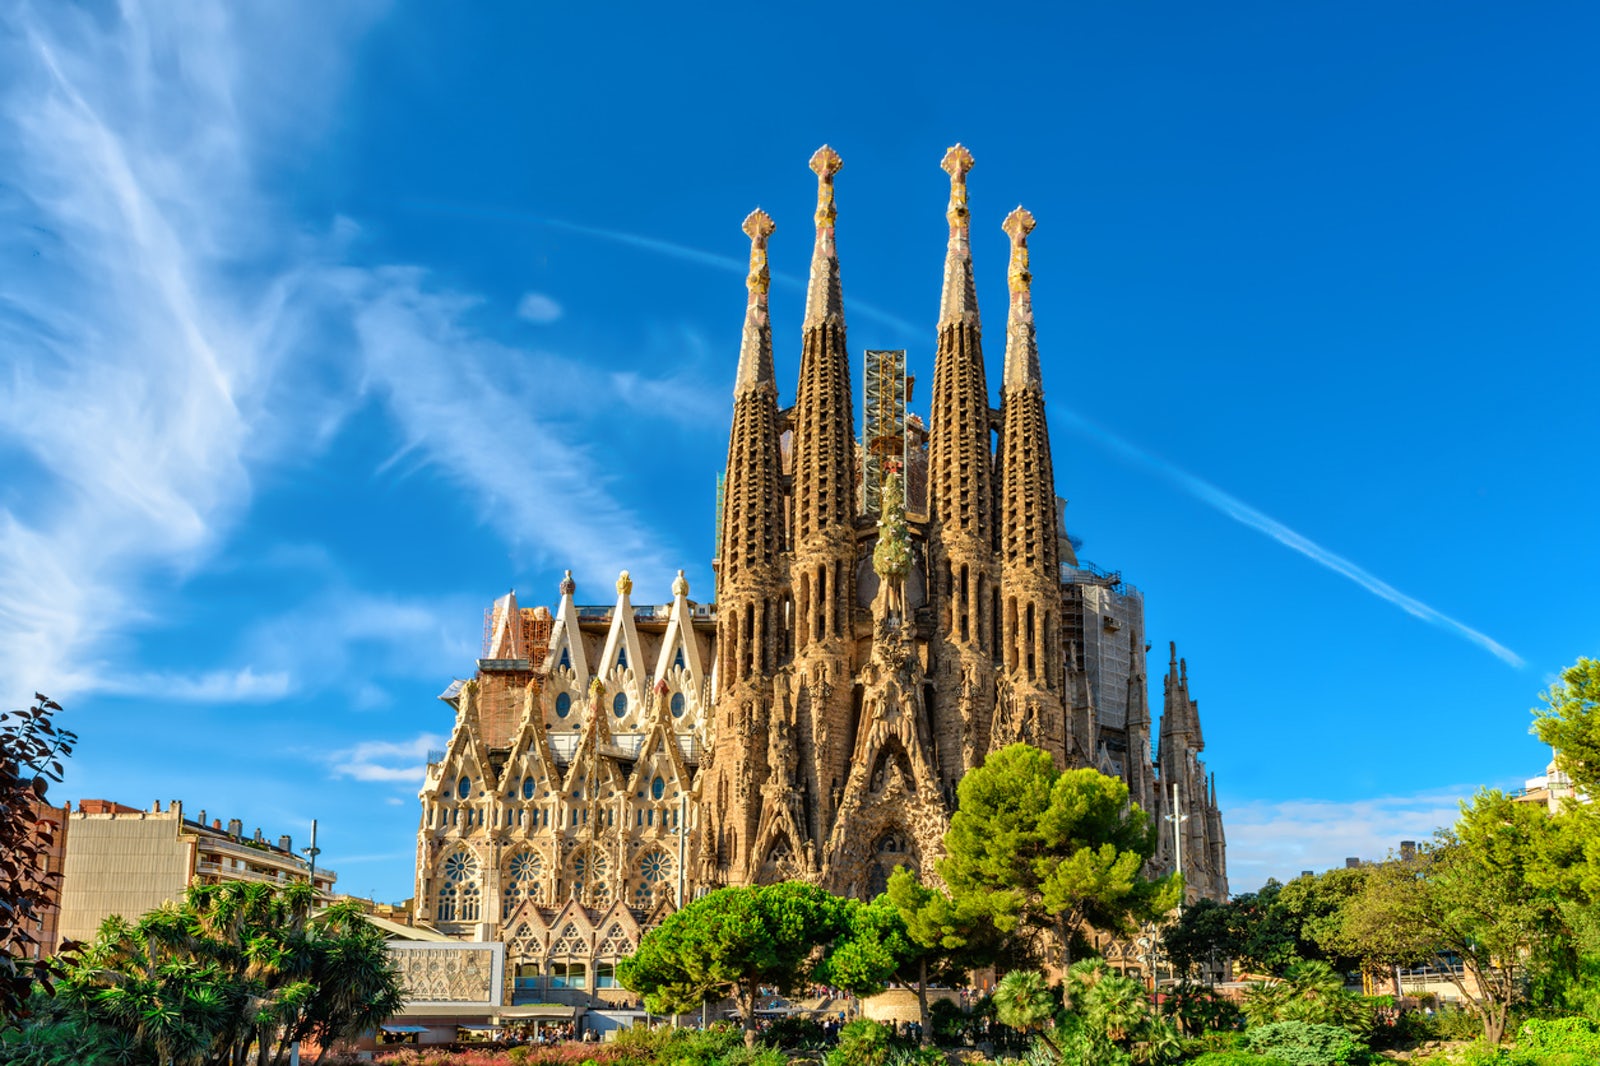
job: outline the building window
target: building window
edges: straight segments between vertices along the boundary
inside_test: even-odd
[[[535,779],[531,776],[528,776],[523,779],[521,790],[523,799],[527,800],[532,799],[535,793],[536,785]]]
[[[557,695],[555,702],[555,709],[557,716],[563,718],[567,717],[570,712],[572,703],[571,695],[566,692],[562,692]]]
[[[626,693],[618,692],[614,698],[612,706],[615,715],[620,718],[626,716],[628,705]]]
[[[658,775],[652,780],[651,787],[651,794],[653,799],[658,800],[662,800],[664,793],[666,784],[663,777]]]
[[[581,962],[558,961],[550,963],[550,989],[585,989],[587,985],[586,977],[587,973],[585,964]]]
[[[514,978],[514,990],[519,991],[538,991],[540,974],[538,963],[522,963],[517,966]]]
[[[470,797],[472,789],[470,778],[466,776],[460,778],[457,789],[457,793],[459,798],[464,800]]]
[[[670,703],[670,709],[673,716],[681,718],[685,712],[685,708],[686,702],[684,696],[681,692],[676,692],[671,696]]]
[[[559,662],[559,667],[570,669],[571,667],[570,650],[567,646],[563,646]]]
[[[514,853],[506,867],[505,886],[503,892],[503,917],[508,916],[521,900],[530,899],[536,902],[542,902],[543,859],[538,853],[531,850],[522,850]]]
[[[678,668],[685,669],[686,665],[684,651],[680,644],[675,654],[674,665]]]
[[[439,891],[436,910],[437,920],[447,922],[477,920],[481,912],[481,895],[478,883],[479,867],[476,857],[466,850],[457,850],[445,859],[442,869],[444,882]]]
[[[626,645],[619,647],[617,661],[617,666],[624,669],[628,668],[629,664]]]
[[[597,962],[595,966],[595,985],[596,989],[617,987],[615,977],[614,964],[610,962]]]

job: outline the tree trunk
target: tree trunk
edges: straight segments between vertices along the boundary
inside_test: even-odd
[[[755,1011],[759,990],[758,981],[754,978],[750,978],[746,985],[745,1002],[741,1004],[743,1016],[744,1040],[747,1049],[754,1049],[757,1041],[757,1029]]]
[[[920,1046],[925,1047],[931,1046],[931,1039],[927,993],[927,959],[924,955],[919,961],[918,1006],[919,1006]]]

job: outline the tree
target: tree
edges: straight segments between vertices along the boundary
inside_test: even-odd
[[[959,783],[957,808],[945,837],[946,856],[937,867],[956,901],[975,909],[987,909],[996,928],[1009,932],[1021,922],[1055,940],[1064,969],[1071,961],[1071,940],[1088,927],[1116,933],[1130,934],[1134,918],[1159,916],[1177,904],[1182,878],[1147,879],[1140,872],[1156,846],[1156,831],[1143,811],[1130,802],[1125,782],[1090,769],[1058,771],[1048,753],[1024,744],[1014,744],[989,757],[983,766],[968,772]]]
[[[1545,707],[1533,710],[1536,717],[1533,730],[1543,742],[1555,749],[1557,764],[1569,775],[1576,786],[1591,796],[1600,796],[1600,661],[1581,657],[1574,665],[1565,669],[1560,680],[1540,697]]]
[[[1035,970],[1013,970],[1005,975],[997,984],[992,995],[996,1019],[1002,1024],[1024,1033],[1038,1031],[1045,1044],[1059,1057],[1060,1051],[1043,1031],[1053,1022],[1058,1005],[1056,996],[1042,973]]]
[[[676,1013],[719,993],[733,996],[742,1012],[746,1046],[754,1048],[756,1037],[755,1012],[759,989],[766,984],[787,993],[807,982],[821,957],[820,951],[847,930],[847,913],[842,901],[816,886],[795,882],[766,886],[729,887],[712,891],[669,917],[642,938],[636,953],[617,967],[621,985],[644,996],[648,1008],[657,1013]]]
[[[132,923],[116,915],[104,921],[96,937],[69,959],[46,1024],[74,1027],[89,1046],[124,1049],[132,1062],[149,1059],[174,1066],[239,1066],[252,1059],[262,1066],[282,1066],[290,1060],[295,1043],[315,1038],[324,1049],[376,1026],[403,1006],[403,986],[390,960],[385,939],[353,903],[337,904],[314,916],[312,888],[302,883],[279,889],[267,885],[234,883],[191,888],[182,903],[167,904]]]
[[[1206,898],[1201,898],[1188,906],[1161,931],[1161,947],[1169,963],[1177,973],[1187,976],[1205,964],[1234,958],[1240,953],[1235,909],[1228,905]]]
[[[49,982],[48,966],[30,957],[38,944],[33,934],[39,910],[51,904],[60,871],[45,872],[43,858],[53,843],[53,823],[39,816],[39,805],[45,801],[49,783],[62,780],[63,764],[76,743],[76,734],[55,726],[52,719],[61,705],[37,693],[29,710],[0,714],[0,1030],[26,1013],[26,1003],[36,981]]]
[[[914,872],[898,866],[890,878],[886,897],[899,915],[909,947],[899,976],[917,984],[922,1044],[930,1043],[931,1031],[926,990],[930,977],[950,978],[993,960],[998,951],[998,933],[990,918],[990,910],[969,898],[959,903],[942,891],[923,885]]]
[[[1353,943],[1391,943],[1398,928],[1416,933],[1416,946],[1434,958],[1482,1020],[1487,1041],[1498,1044],[1504,1036],[1508,1012],[1518,993],[1526,962],[1561,930],[1558,893],[1541,884],[1537,868],[1547,850],[1552,824],[1541,807],[1518,803],[1499,791],[1480,791],[1453,828],[1439,831],[1435,842],[1409,861],[1393,861],[1374,867],[1360,897],[1352,903],[1346,926]],[[1452,957],[1460,960],[1465,976],[1450,965]]]
[[[1114,972],[1100,958],[1075,963],[1068,972],[1064,984],[1065,1007],[1075,1016],[1075,1034],[1071,1044],[1077,1055],[1068,1052],[1067,1058],[1077,1057],[1085,1066],[1107,1066],[1118,1061],[1143,1063],[1161,1060],[1177,1049],[1178,1042],[1175,1030],[1154,1012],[1145,991],[1138,981]]]

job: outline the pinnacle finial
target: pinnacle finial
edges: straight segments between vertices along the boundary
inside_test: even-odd
[[[970,214],[967,204],[966,176],[974,166],[974,158],[966,148],[959,143],[947,149],[940,167],[950,175],[950,197],[946,215],[950,228],[941,299],[939,322],[940,329],[955,323],[966,323],[976,328],[979,324],[976,291],[971,262],[970,235]]]
[[[951,176],[951,190],[947,216],[953,238],[959,232],[963,238],[967,237],[970,216],[967,206],[966,176],[973,168],[975,161],[970,151],[958,143],[948,149],[941,163],[941,168]]]
[[[560,584],[560,591],[563,596],[571,596],[575,591],[576,586],[570,569],[565,571],[565,575]]]
[[[1029,271],[1029,254],[1027,246],[1027,238],[1036,225],[1034,217],[1029,211],[1019,206],[1010,213],[1004,221],[1002,228],[1011,239],[1011,255],[1008,276],[1009,285],[1012,292],[1025,292],[1030,290],[1032,277]]]
[[[818,199],[815,219],[818,226],[833,226],[836,216],[833,195],[833,178],[843,166],[842,159],[835,150],[825,144],[814,153],[809,162],[810,169],[819,176]]]
[[[767,258],[767,241],[776,228],[775,222],[764,210],[757,208],[746,217],[741,228],[751,240],[750,267],[747,279],[747,291],[767,293],[770,287],[770,270]]]
[[[620,572],[616,582],[616,589],[620,597],[630,595],[633,588],[633,582],[628,570],[625,569]]]
[[[808,283],[806,310],[803,326],[808,329],[830,324],[842,329],[844,324],[840,281],[834,231],[837,214],[834,199],[834,177],[843,166],[842,158],[830,146],[824,145],[812,155],[809,166],[818,177],[817,207],[815,214],[816,236]]]
[[[1042,389],[1031,299],[1031,276],[1027,238],[1035,226],[1034,216],[1020,205],[1005,218],[1002,227],[1011,240],[1008,280],[1011,297],[1007,329],[1007,345],[1003,383],[1003,389],[1021,388]]]
[[[761,385],[775,382],[773,367],[770,322],[768,315],[768,293],[770,285],[770,271],[767,255],[767,241],[776,228],[775,221],[764,211],[758,208],[748,215],[742,225],[742,231],[751,239],[750,264],[747,279],[748,297],[734,392],[736,396]]]
[[[675,598],[686,597],[690,591],[690,587],[683,570],[679,568],[677,575],[672,584],[672,591]]]

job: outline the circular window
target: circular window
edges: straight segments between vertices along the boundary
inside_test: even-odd
[[[664,794],[666,784],[663,777],[657,775],[651,783],[650,789],[653,799],[658,800],[662,799]]]
[[[457,789],[459,799],[468,799],[472,792],[471,782],[469,777],[463,776],[459,781]]]
[[[626,716],[628,703],[626,694],[619,692],[614,698],[612,706],[615,714],[618,718]]]
[[[523,799],[531,799],[534,797],[536,785],[535,779],[531,776],[528,776],[523,779],[521,791]]]
[[[462,851],[457,851],[446,859],[444,865],[444,876],[446,881],[450,883],[460,883],[475,880],[478,870],[476,858],[470,854]]]
[[[685,711],[686,702],[684,696],[680,691],[672,695],[670,702],[670,708],[671,712],[674,717],[682,717]]]
[[[572,702],[571,695],[566,692],[562,692],[556,697],[555,704],[555,710],[558,717],[564,718],[570,713]]]
[[[655,883],[663,880],[669,875],[669,865],[666,857],[661,851],[652,851],[645,856],[640,865],[642,879],[647,883]]]

